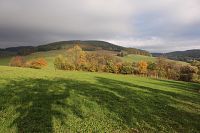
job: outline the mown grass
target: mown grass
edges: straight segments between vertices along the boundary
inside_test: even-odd
[[[15,132],[25,133],[30,132],[43,132],[41,133],[61,132],[132,132],[136,131],[143,132],[199,132],[200,128],[199,124],[200,118],[200,84],[181,82],[166,80],[159,80],[135,76],[119,75],[104,73],[94,73],[70,71],[53,71],[48,69],[42,70],[38,70],[26,68],[13,68],[0,66],[0,132],[8,133]]]

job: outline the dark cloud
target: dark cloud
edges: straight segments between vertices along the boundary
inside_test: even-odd
[[[84,40],[89,39],[95,39],[108,41],[125,46],[141,48],[152,51],[166,51],[175,50],[170,48],[172,45],[182,46],[181,49],[189,49],[190,45],[199,49],[200,25],[200,0],[165,0],[161,1],[153,0],[145,1],[147,0],[108,0],[110,1],[102,0],[72,0],[74,1],[66,0],[59,0],[55,1],[51,0],[19,0],[15,1],[11,0],[0,0],[0,47],[5,47],[23,45],[37,45],[55,41],[76,39],[80,39]]]

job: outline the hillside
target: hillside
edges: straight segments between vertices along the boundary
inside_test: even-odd
[[[182,51],[178,51],[167,53],[152,53],[152,55],[156,57],[160,56],[164,56],[170,59],[183,61],[187,61],[188,62],[192,60],[200,60],[200,49],[196,49],[192,50]]]
[[[77,44],[81,46],[83,50],[88,51],[104,50],[113,51],[119,52],[123,50],[123,51],[127,51],[128,54],[136,54],[149,56],[152,55],[148,52],[143,50],[132,48],[128,48],[124,47],[109,43],[110,42],[100,41],[85,41],[76,40],[72,41],[66,41],[56,42],[44,45],[37,46],[35,47],[31,46],[15,47],[3,49],[0,49],[0,57],[6,56],[21,55],[28,55],[32,53],[44,51],[58,50],[71,48],[72,47]]]
[[[117,132],[121,133],[126,132],[196,132],[200,131],[199,123],[200,117],[200,98],[198,93],[200,86],[199,84],[166,80],[158,80],[134,76],[130,76],[102,73],[94,73],[70,71],[65,71],[39,70],[24,68],[4,67],[0,66],[0,132],[58,132]]]

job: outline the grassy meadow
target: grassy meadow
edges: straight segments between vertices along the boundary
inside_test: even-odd
[[[155,62],[156,61],[156,57],[145,56],[143,55],[137,55],[132,54],[128,55],[120,58],[124,61],[131,62],[136,62],[136,63],[142,60],[142,61],[151,62]]]
[[[199,123],[200,119],[200,84],[191,83],[166,80],[160,80],[130,75],[120,75],[105,73],[95,73],[71,71],[57,71],[50,69],[43,69],[39,70],[26,68],[19,68],[3,66],[0,66],[0,132],[5,133],[19,132],[20,133],[34,132],[49,133],[54,132],[58,133],[65,132],[103,132],[101,133],[110,132],[120,133],[125,132],[177,132],[198,133],[200,129]]]
[[[12,57],[0,57],[0,66],[8,66],[10,61]]]

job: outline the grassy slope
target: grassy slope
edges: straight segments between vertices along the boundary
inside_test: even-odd
[[[142,132],[148,131],[149,132],[199,132],[200,128],[199,124],[200,118],[200,95],[198,92],[200,85],[192,83],[180,82],[165,80],[157,80],[146,78],[133,76],[119,75],[103,73],[98,73],[76,72],[44,70],[37,70],[25,68],[13,68],[0,66],[0,132],[46,132],[121,132],[126,132],[131,130],[131,128],[136,129]]]
[[[9,63],[12,57],[0,57],[0,65],[7,66]]]
[[[153,62],[155,62],[157,58],[158,57],[152,57],[148,56],[138,55],[131,54],[124,57],[121,57],[122,60],[129,62],[136,62],[136,63],[140,61]],[[187,62],[177,61],[172,60],[168,59],[166,60],[174,62],[184,65],[185,65],[189,64]]]
[[[124,57],[121,57],[122,60],[129,62],[138,62],[142,60],[145,61],[149,62],[153,62],[157,59],[154,57],[140,55],[137,55],[131,54]]]
[[[25,59],[29,60],[32,59],[43,57],[48,61],[49,67],[47,68],[53,69],[53,62],[56,56],[60,55],[58,54],[62,54],[62,55],[66,53],[66,50],[53,50],[51,51],[41,52],[37,52],[27,56],[25,56]],[[4,66],[8,66],[9,63],[12,57],[2,57],[4,58],[0,58],[0,65]]]

